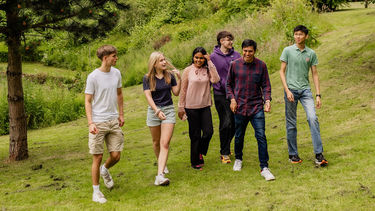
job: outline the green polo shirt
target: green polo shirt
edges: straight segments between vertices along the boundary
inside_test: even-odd
[[[309,78],[309,69],[313,66],[318,65],[318,60],[315,52],[311,49],[305,46],[305,49],[301,51],[296,44],[285,47],[281,55],[280,60],[287,63],[286,74],[286,80],[288,88],[294,90],[299,90],[310,89]]]

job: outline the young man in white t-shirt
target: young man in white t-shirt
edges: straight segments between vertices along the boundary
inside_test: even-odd
[[[97,56],[102,62],[101,66],[88,75],[85,92],[85,106],[89,129],[89,151],[93,156],[92,171],[93,195],[92,200],[95,202],[104,203],[107,201],[102,193],[99,189],[99,174],[103,177],[104,183],[107,188],[112,188],[114,184],[113,180],[108,170],[120,160],[121,152],[123,148],[124,138],[121,128],[124,124],[122,85],[121,74],[119,70],[113,67],[118,59],[117,55],[117,51],[115,47],[110,45],[103,45],[97,51]],[[104,141],[110,155],[103,165],[101,165],[104,149]]]

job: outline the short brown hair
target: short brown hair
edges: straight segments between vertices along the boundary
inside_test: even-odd
[[[226,31],[222,31],[218,33],[217,38],[217,42],[220,47],[221,45],[220,41],[222,38],[226,38],[227,37],[232,40],[234,39],[234,37],[230,32]]]
[[[97,51],[97,56],[101,61],[105,55],[106,56],[107,56],[114,53],[117,53],[117,49],[114,46],[110,45],[104,45],[100,47],[99,47]]]

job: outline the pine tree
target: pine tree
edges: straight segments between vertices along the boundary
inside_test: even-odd
[[[26,33],[32,31],[44,34],[49,31],[54,30],[59,30],[73,33],[77,38],[84,36],[91,38],[103,36],[115,26],[119,18],[116,11],[128,9],[126,4],[120,3],[116,0],[0,0],[0,36],[2,35],[6,42],[8,47],[8,64],[6,73],[8,86],[9,128],[10,141],[9,148],[9,160],[22,160],[28,158],[27,129],[22,82],[21,40]]]

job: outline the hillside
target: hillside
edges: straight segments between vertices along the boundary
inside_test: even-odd
[[[320,45],[315,47],[319,60],[318,68],[321,84],[323,108],[317,111],[321,127],[321,131],[326,157],[329,161],[328,168],[315,168],[310,134],[303,109],[299,106],[298,115],[298,139],[300,155],[304,162],[300,165],[292,165],[288,162],[285,129],[283,92],[276,65],[271,71],[272,95],[272,112],[266,116],[266,133],[269,143],[270,167],[277,180],[267,183],[259,174],[256,142],[250,126],[245,138],[243,171],[239,172],[232,172],[232,165],[224,165],[219,162],[218,118],[214,106],[212,110],[215,130],[203,171],[193,171],[189,165],[189,153],[190,145],[187,122],[177,121],[168,162],[171,183],[169,187],[154,187],[153,182],[156,170],[151,138],[145,122],[147,105],[140,85],[124,88],[125,116],[125,147],[120,163],[110,170],[117,185],[111,192],[102,188],[109,202],[100,206],[91,202],[90,157],[87,147],[87,133],[86,120],[82,119],[48,128],[28,131],[30,156],[28,160],[15,163],[5,162],[8,155],[8,136],[0,136],[0,209],[5,210],[48,210],[57,209],[80,210],[84,209],[123,210],[143,209],[148,210],[199,210],[203,209],[236,210],[252,209],[258,210],[371,210],[375,205],[375,184],[373,180],[375,144],[375,48],[375,6],[364,10],[354,3],[354,7],[331,13],[324,14],[320,16],[335,28],[319,37]]]

